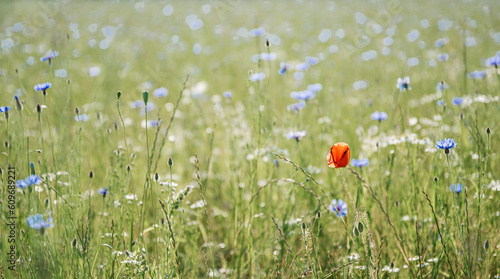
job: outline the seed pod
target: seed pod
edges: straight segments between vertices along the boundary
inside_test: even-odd
[[[361,234],[364,230],[364,224],[361,222],[359,222],[358,225],[358,229]]]
[[[356,238],[359,237],[360,233],[357,227],[354,227],[353,230],[353,234]]]

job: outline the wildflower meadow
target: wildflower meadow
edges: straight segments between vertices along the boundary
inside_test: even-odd
[[[39,1],[0,1],[0,278],[448,278],[500,278],[500,137],[500,2],[495,0],[421,1],[384,0],[254,1],[232,0],[194,1],[87,1],[65,0]]]

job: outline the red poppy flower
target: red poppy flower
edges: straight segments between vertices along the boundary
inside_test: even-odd
[[[338,168],[345,167],[348,165],[350,157],[350,150],[348,144],[344,142],[334,144],[331,148],[330,151],[327,156],[327,158],[328,166],[332,168]]]

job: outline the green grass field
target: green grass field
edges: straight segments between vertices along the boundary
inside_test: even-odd
[[[0,161],[1,173],[0,278],[499,278],[500,180],[500,95],[500,2],[492,0],[476,1],[339,1],[245,1],[241,0],[187,1],[56,1],[0,1]],[[349,154],[343,149],[330,148],[339,141],[349,144]],[[340,168],[328,167],[327,156],[332,151],[331,162]]]

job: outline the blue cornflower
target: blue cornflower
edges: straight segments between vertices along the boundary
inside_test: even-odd
[[[58,57],[58,53],[59,52],[55,51],[50,50],[45,56],[40,58],[40,61],[45,62],[45,61],[49,61],[49,65],[51,65],[52,61],[52,59],[54,59],[57,55]]]
[[[445,138],[444,140],[440,140],[436,143],[436,147],[440,149],[444,149],[445,154],[449,154],[449,149],[453,148],[457,145],[456,144],[454,140],[455,139],[449,139]]]
[[[286,134],[286,137],[289,139],[295,139],[297,142],[301,140],[306,134],[306,130],[302,130],[304,131],[295,131],[297,132],[291,131]]]
[[[437,55],[437,59],[440,61],[447,61],[449,59],[449,55],[447,53],[444,53]]]
[[[443,46],[448,43],[448,39],[446,38],[441,38],[435,41],[435,46],[439,48]]]
[[[26,220],[28,226],[37,230],[43,229],[46,228],[50,228],[54,226],[52,216],[51,218],[51,214],[49,211],[49,216],[46,222],[42,217],[40,214],[30,215]]]
[[[231,98],[232,96],[232,92],[228,91],[227,91],[223,93],[223,97],[227,98]]]
[[[308,85],[307,90],[311,91],[315,93],[320,91],[321,89],[322,91],[322,85],[319,83],[314,84]]]
[[[305,59],[307,64],[311,65],[315,65],[318,64],[319,60],[317,57],[306,57],[306,59]]]
[[[23,108],[23,106],[17,95],[14,96],[14,97],[16,101],[16,109],[18,110],[22,110]]]
[[[51,87],[51,83],[50,82],[46,82],[44,83],[35,85],[34,88],[37,91],[42,91],[45,96],[46,94],[46,90]]]
[[[444,100],[438,100],[437,103],[439,106],[443,106],[444,104]]]
[[[0,113],[4,113],[10,111],[10,107],[6,106],[8,107],[5,107],[1,106],[0,109]]]
[[[485,62],[485,65],[488,67],[493,66],[497,69],[500,64],[500,55],[497,54],[496,56],[488,58]]]
[[[456,184],[450,185],[450,190],[457,193],[458,194],[460,194],[462,190],[462,184],[458,183],[460,184]]]
[[[371,114],[371,118],[372,120],[376,120],[380,122],[387,119],[388,116],[387,115],[385,112],[381,112],[377,111]]]
[[[334,213],[336,213],[338,217],[342,217],[341,218],[347,215],[348,211],[348,209],[347,205],[342,199],[338,199],[338,201],[334,199],[331,203],[330,206],[330,210]]]
[[[143,100],[138,100],[130,104],[131,107],[136,109],[139,108],[143,107],[144,103]]]
[[[485,77],[486,75],[486,71],[477,71],[477,70],[473,72],[468,74],[468,77],[474,79],[481,79]]]
[[[308,100],[314,98],[316,93],[314,91],[308,90],[304,90],[306,91],[295,91],[291,92],[291,97],[298,100]]]
[[[87,114],[80,114],[82,115],[77,115],[74,117],[75,121],[80,122],[78,121],[82,121],[84,122],[88,120],[88,118]]]
[[[295,68],[298,71],[305,71],[305,70],[309,69],[309,64],[307,63],[300,63],[296,65]]]
[[[296,113],[298,113],[301,109],[305,107],[306,103],[304,101],[300,101],[299,103],[292,104],[287,106],[287,110],[289,111],[293,110]]]
[[[159,98],[159,97],[163,97],[168,95],[168,90],[166,88],[162,87],[158,88],[153,91],[153,96]]]
[[[397,88],[399,88],[401,92],[405,90],[411,90],[410,81],[408,76],[403,79],[402,78],[398,78],[397,83]]]
[[[264,61],[271,61],[276,59],[277,55],[277,54],[273,52],[272,53],[268,53],[264,52],[260,54],[260,59]]]
[[[438,82],[436,86],[436,90],[440,92],[444,91],[442,90],[445,89],[449,89],[449,88],[448,84],[447,84],[442,81],[440,82]]]
[[[284,62],[282,62],[281,61],[280,66],[279,74],[284,75],[286,72],[289,66]]]
[[[255,37],[260,36],[262,36],[265,32],[264,28],[260,27],[258,28],[252,29],[250,32],[251,35]]]
[[[369,164],[369,160],[367,159],[363,159],[355,160],[357,159],[352,159],[351,161],[351,165],[353,165],[353,166],[361,168],[361,167],[366,166]]]
[[[39,176],[37,175],[30,175],[30,176],[26,178],[23,180],[19,180],[16,182],[16,186],[22,189],[24,189],[30,186],[35,185],[39,185],[41,182],[41,180]]]
[[[264,73],[260,72],[258,73],[253,73],[250,77],[250,81],[258,81],[262,80],[267,76]]]
[[[452,101],[454,105],[458,106],[462,104],[464,100],[463,98],[458,97],[454,97]]]
[[[103,196],[104,199],[108,193],[108,188],[106,187],[105,189],[101,188],[98,189],[98,193]]]

